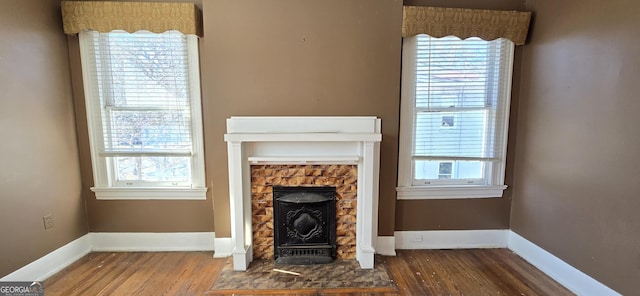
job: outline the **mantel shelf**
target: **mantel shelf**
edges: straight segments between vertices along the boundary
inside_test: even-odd
[[[228,133],[224,135],[225,141],[230,142],[379,142],[383,139],[380,133]]]
[[[249,164],[356,164],[360,161],[360,157],[356,155],[347,155],[343,156],[252,156],[248,157]]]

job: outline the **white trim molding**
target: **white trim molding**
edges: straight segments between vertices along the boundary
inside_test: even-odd
[[[229,237],[223,237],[219,238],[217,236],[214,240],[214,244],[215,248],[213,257],[216,258],[223,258],[227,257],[232,256],[233,249],[234,247],[232,239]]]
[[[107,115],[107,108],[101,93],[112,88],[110,79],[105,79],[105,83],[100,84],[96,56],[94,50],[94,41],[102,40],[102,36],[110,33],[80,32],[79,38],[88,131],[93,174],[95,187],[91,188],[98,200],[206,200],[204,150],[199,62],[198,45],[197,37],[193,35],[186,35],[186,51],[182,57],[187,59],[187,63],[184,68],[188,91],[191,139],[191,151],[177,151],[161,152],[148,150],[136,151],[133,156],[155,156],[169,155],[190,157],[191,174],[188,179],[177,183],[169,182],[143,181],[117,181],[113,156],[125,156],[132,151],[107,151],[106,139],[110,133],[102,121],[102,117]],[[111,73],[102,73],[108,76]],[[112,70],[101,70],[108,72]],[[106,45],[104,49],[110,47]]]
[[[622,295],[572,266],[550,253],[512,231],[509,231],[508,240],[508,248],[517,254],[540,270],[570,290],[578,295],[592,296],[615,295]]]
[[[419,79],[426,79],[428,75],[418,75],[418,70],[428,70],[428,63],[420,66],[418,61],[426,48],[420,48],[428,42],[436,42],[442,45],[449,45],[449,41],[435,38],[428,41],[418,37],[403,38],[402,57],[401,90],[400,123],[399,138],[397,199],[449,199],[494,198],[503,197],[506,160],[506,153],[513,68],[514,44],[508,41],[490,41],[487,45],[493,60],[486,65],[486,70],[494,72],[496,84],[488,83],[485,97],[491,97],[497,104],[483,105],[483,109],[493,115],[486,118],[485,127],[477,126],[485,135],[484,148],[492,151],[492,159],[481,156],[473,157],[452,152],[447,155],[438,155],[428,152],[420,153],[414,149],[416,145],[418,114],[428,110],[417,104],[416,91]],[[444,161],[463,160],[472,160],[485,162],[482,177],[475,179],[430,179],[435,176],[424,179],[416,175],[416,164],[419,159]],[[435,108],[427,111],[458,112],[469,109],[462,104],[436,100],[432,103]],[[438,136],[434,134],[433,141],[445,140],[446,135]]]
[[[378,254],[386,256],[396,256],[395,247],[395,236],[378,236],[377,241],[376,247],[375,249],[377,254]]]
[[[476,248],[502,248],[506,247],[567,288],[578,295],[595,296],[607,295],[618,296],[622,295],[531,242],[510,230],[439,230],[434,231],[396,231],[394,236],[377,236],[376,253],[387,256],[395,256],[395,249],[453,249]],[[213,251],[215,246],[214,258],[223,258],[233,255],[234,244],[231,238],[215,238],[215,232],[188,232],[184,233],[89,233],[67,244],[5,276],[0,281],[42,281],[93,251]]]
[[[433,231],[395,231],[396,245],[396,249],[454,249],[477,248],[503,248],[507,247],[508,239],[508,230],[437,230]]]
[[[305,163],[322,164],[357,164],[356,259],[364,270],[373,268],[374,262],[375,246],[377,242],[378,210],[379,165],[381,133],[381,119],[373,116],[293,117],[277,117],[232,117],[227,120],[227,133],[223,136],[227,144],[230,200],[232,251],[234,270],[246,270],[252,260],[251,186],[250,163],[270,163],[293,164]]]
[[[129,199],[148,200],[205,200],[206,196],[207,188],[169,188],[165,187],[161,188],[131,188],[109,187],[91,187],[91,190],[96,194],[96,199],[105,200],[125,200]]]
[[[223,258],[228,257],[233,255],[233,249],[234,247],[232,239],[229,237],[222,237],[220,238],[216,237],[214,241],[215,249],[213,258]],[[395,247],[395,236],[378,236],[376,245],[375,249],[375,253],[386,256],[396,256]]]
[[[503,196],[503,191],[508,187],[505,185],[469,185],[467,186],[404,186],[396,188],[397,194],[397,199],[402,200],[438,199],[482,198],[494,198]]]
[[[593,296],[609,295],[614,296],[622,295],[565,262],[547,251],[527,240],[511,230],[446,230],[440,231],[395,231],[396,249],[456,249],[479,248],[507,248],[512,251],[559,283],[578,295]]]
[[[0,282],[5,281],[42,281],[66,267],[89,253],[92,249],[90,235],[87,234],[63,246],[28,264],[21,268],[9,274],[4,277],[0,278]]]
[[[49,253],[0,279],[0,281],[42,281],[78,260],[92,251],[113,252],[146,251],[150,252],[159,251],[213,251],[215,232],[181,232],[179,233],[89,233]]]
[[[114,251],[118,252],[141,251],[214,251],[214,242],[215,232],[190,232],[168,233],[136,233],[138,232],[116,233],[98,232],[96,233],[90,233],[92,248],[93,251]]]

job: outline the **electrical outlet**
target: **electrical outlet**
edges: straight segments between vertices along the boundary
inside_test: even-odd
[[[54,227],[54,219],[53,214],[48,214],[44,216],[43,217],[44,227],[45,229],[49,229]]]

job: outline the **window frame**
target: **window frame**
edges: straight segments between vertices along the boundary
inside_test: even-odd
[[[95,114],[102,114],[100,98],[96,81],[90,77],[90,73],[95,72],[95,63],[88,60],[95,59],[90,52],[91,40],[87,35],[90,31],[83,31],[78,34],[79,40],[86,112],[94,182],[94,186],[90,188],[95,194],[96,199],[139,200],[153,199],[174,200],[202,200],[206,199],[204,156],[204,148],[202,114],[199,65],[198,41],[196,35],[186,35],[189,84],[189,103],[191,119],[192,150],[191,155],[191,174],[190,182],[186,183],[156,182],[129,182],[117,181],[115,177],[113,157],[101,155],[104,150],[103,124],[101,116]]]
[[[498,90],[504,98],[503,107],[499,112],[504,112],[502,125],[496,127],[495,138],[495,143],[504,146],[498,161],[493,162],[486,173],[485,179],[473,181],[468,184],[457,184],[448,180],[431,182],[416,182],[413,176],[415,160],[413,160],[414,132],[416,114],[415,107],[417,40],[417,36],[403,38],[402,57],[401,103],[400,124],[400,136],[398,174],[397,199],[445,199],[468,198],[489,198],[502,197],[504,191],[507,187],[504,183],[506,160],[506,151],[511,93],[513,69],[513,60],[515,47],[512,42],[506,42],[510,45],[503,66],[506,70],[504,76],[503,86]],[[445,128],[455,128],[455,120],[454,126]]]

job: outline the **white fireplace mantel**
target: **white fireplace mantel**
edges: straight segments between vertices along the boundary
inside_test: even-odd
[[[363,269],[373,268],[378,219],[379,149],[381,139],[381,122],[379,118],[368,116],[350,116],[348,117],[232,117],[227,120],[227,132],[224,137],[228,146],[231,228],[233,247],[232,251],[234,270],[246,270],[253,257],[251,211],[251,191],[250,164],[353,164],[358,166],[356,226],[356,258]]]

